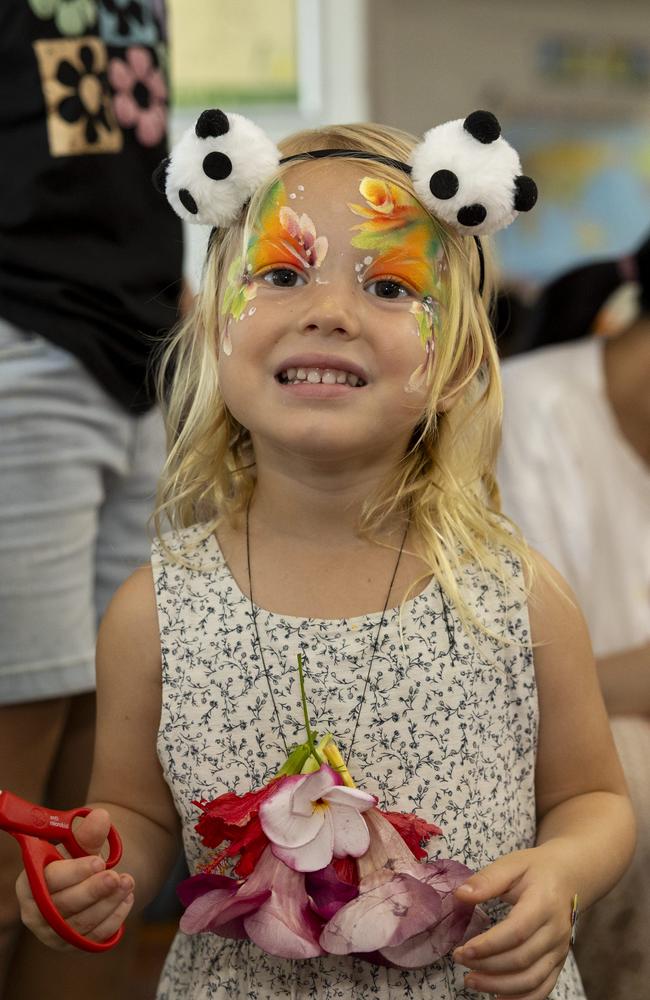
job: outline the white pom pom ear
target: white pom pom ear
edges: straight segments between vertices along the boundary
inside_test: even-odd
[[[173,149],[167,160],[162,162],[154,175],[154,182],[159,189],[163,189],[172,207],[181,218],[190,222],[220,227],[229,225],[238,215],[253,193],[277,171],[280,158],[279,150],[260,128],[248,119],[238,114],[212,109],[203,112],[193,127],[187,130]]]
[[[492,233],[510,224],[520,211],[526,211],[534,206],[538,190],[533,180],[521,174],[521,166],[517,152],[501,137],[501,128],[495,116],[485,111],[476,111],[466,118],[448,122],[430,129],[413,152],[411,159],[413,185],[419,199],[435,215],[463,235],[482,235]]]

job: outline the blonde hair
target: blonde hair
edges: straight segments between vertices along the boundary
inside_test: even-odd
[[[468,561],[498,577],[507,591],[510,574],[504,557],[506,551],[519,560],[532,581],[533,564],[525,541],[509,521],[501,515],[495,469],[502,414],[502,397],[497,354],[488,313],[494,284],[487,252],[484,291],[479,295],[479,255],[473,239],[458,236],[434,218],[445,251],[447,299],[435,340],[435,362],[430,376],[427,408],[403,459],[376,494],[366,501],[360,519],[359,532],[375,540],[396,515],[409,518],[418,541],[416,549],[457,611],[463,623],[495,635],[470,606],[459,583]],[[257,193],[231,228],[212,232],[200,290],[192,312],[173,335],[159,369],[159,392],[166,416],[169,454],[160,482],[155,520],[156,533],[161,536],[164,517],[174,530],[201,523],[199,540],[214,532],[222,517],[235,522],[245,509],[255,485],[255,462],[248,432],[229,412],[220,394],[217,366],[220,334],[219,300],[228,263],[244,241],[268,186]],[[375,124],[332,126],[299,132],[279,144],[283,156],[319,149],[351,149],[407,160],[416,140],[405,132]],[[394,182],[415,196],[407,176],[396,168],[373,162],[372,173]],[[444,407],[445,397],[451,397],[449,408]]]

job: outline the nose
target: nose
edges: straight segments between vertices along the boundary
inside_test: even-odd
[[[299,326],[302,333],[309,334],[319,333],[328,336],[333,335],[346,339],[355,339],[360,333],[360,324],[358,309],[355,305],[353,290],[345,289],[340,281],[335,284],[315,283],[310,288],[311,293],[299,320]]]

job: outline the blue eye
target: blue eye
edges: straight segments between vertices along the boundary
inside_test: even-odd
[[[365,287],[367,291],[379,298],[393,300],[408,297],[412,294],[409,289],[399,282],[392,279],[380,279],[370,283]]]
[[[305,284],[305,279],[296,271],[290,268],[280,267],[276,267],[265,272],[262,277],[265,282],[279,288],[290,288],[299,286]]]

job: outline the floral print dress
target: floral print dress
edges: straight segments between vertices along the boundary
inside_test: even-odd
[[[429,842],[429,857],[450,857],[478,869],[505,853],[533,846],[535,835],[534,768],[538,717],[535,679],[521,569],[509,554],[504,555],[512,575],[507,592],[499,580],[468,566],[463,584],[478,613],[497,630],[505,630],[515,643],[506,647],[481,633],[469,637],[435,581],[402,608],[386,611],[349,765],[359,787],[378,796],[382,808],[416,813],[443,828],[443,835]],[[162,711],[158,739],[158,755],[182,823],[185,850],[192,875],[211,857],[193,829],[201,813],[192,802],[262,785],[274,775],[284,758],[283,745],[255,635],[249,600],[234,581],[213,535],[201,541],[199,528],[165,536],[165,546],[191,560],[193,569],[177,563],[155,542],[152,555],[162,647]],[[302,961],[274,958],[247,941],[226,940],[211,934],[186,935],[179,931],[168,956],[158,989],[157,1000],[373,1000],[379,998],[462,1000],[487,996],[463,987],[463,970],[448,957],[423,969],[407,971],[373,965],[356,958],[332,956]],[[381,614],[338,620],[300,619],[257,609],[257,623],[286,743],[302,742],[303,722],[296,665],[298,652],[303,653],[312,725],[320,734],[330,731],[346,756]],[[572,955],[552,995],[552,1000],[585,1000]],[[500,902],[486,907],[495,919],[507,909]]]

